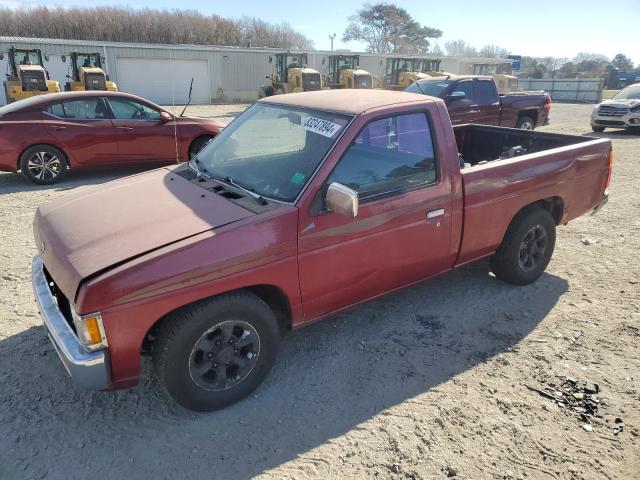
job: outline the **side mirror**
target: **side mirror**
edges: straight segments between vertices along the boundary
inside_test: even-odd
[[[4,60],[4,54],[0,53],[0,60]]]
[[[345,185],[335,182],[334,182],[329,185],[326,196],[326,205],[331,211],[349,218],[355,218],[358,213],[359,202],[358,197],[358,193]]]
[[[160,113],[160,120],[164,122],[171,121],[172,119],[172,117],[168,112],[162,111]]]
[[[271,78],[270,75],[266,75],[265,77],[266,79],[270,79]]]
[[[63,55],[61,57],[62,62],[65,63],[66,63],[66,57],[67,56]]]
[[[44,60],[48,62],[49,60],[49,55],[47,54],[44,55]]]
[[[466,98],[466,96],[465,92],[461,91],[454,91],[447,95],[447,99],[449,102],[453,102],[453,101],[462,99]]]

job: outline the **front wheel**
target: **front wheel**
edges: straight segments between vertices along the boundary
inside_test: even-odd
[[[550,262],[555,246],[556,232],[554,219],[548,211],[540,207],[535,206],[526,208],[516,215],[509,226],[502,242],[495,254],[490,259],[490,265],[492,271],[498,279],[516,285],[527,285],[538,279]]]
[[[529,130],[534,130],[535,126],[535,122],[531,117],[524,115],[523,115],[519,117],[515,128]]]
[[[66,174],[68,169],[68,163],[66,157],[62,151],[50,145],[36,145],[27,149],[20,157],[20,168],[23,175],[32,182],[41,185],[48,185],[56,183],[62,180]]]
[[[265,302],[250,292],[237,292],[202,301],[173,313],[166,318],[159,331],[153,350],[153,361],[157,377],[175,401],[189,410],[206,412],[223,408],[248,396],[261,384],[275,362],[280,339],[278,324],[273,312]]]

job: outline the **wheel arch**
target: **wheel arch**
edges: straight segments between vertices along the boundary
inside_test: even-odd
[[[168,312],[151,325],[144,336],[141,348],[143,354],[151,351],[156,333],[163,323],[169,320],[172,314],[183,309],[187,309],[200,302],[224,295],[242,291],[249,292],[255,295],[266,303],[273,312],[277,319],[280,332],[283,334],[291,330],[293,316],[290,302],[288,297],[284,291],[279,287],[271,284],[258,284],[216,293],[216,294],[199,299],[176,308]]]
[[[21,159],[24,153],[29,149],[40,145],[52,147],[58,150],[64,155],[67,162],[68,168],[71,168],[72,164],[72,159],[68,153],[62,147],[51,142],[47,141],[48,142],[38,142],[25,146],[19,153],[16,160],[16,171],[21,171],[20,165]]]
[[[213,139],[218,135],[214,133],[202,133],[204,134],[200,134],[193,138],[189,144],[187,152],[187,155],[189,155],[194,144],[198,141],[205,138]]]
[[[520,122],[518,121],[523,117],[528,117],[532,119],[535,127],[538,125],[538,110],[536,109],[525,109],[520,111],[519,110],[517,117],[516,122]]]

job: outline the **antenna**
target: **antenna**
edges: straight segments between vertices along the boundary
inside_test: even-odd
[[[189,90],[188,99],[186,104],[181,114],[180,115],[181,118],[184,114],[191,101],[193,84],[194,79],[192,77]]]
[[[172,62],[172,53],[170,50],[170,62],[172,75],[171,76],[171,84],[172,106],[172,110],[174,129],[175,155],[176,153],[176,164],[179,164],[179,153],[178,146],[177,129],[177,125],[174,112],[175,112],[175,103],[174,84],[174,80],[173,71],[174,73]]]

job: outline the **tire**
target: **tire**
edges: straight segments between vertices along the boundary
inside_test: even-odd
[[[539,278],[550,262],[555,245],[556,233],[554,219],[548,211],[538,206],[532,206],[524,209],[516,215],[509,226],[503,240],[495,254],[490,259],[490,266],[492,271],[498,279],[519,286],[530,284]]]
[[[210,140],[215,137],[212,135],[205,135],[195,139],[191,144],[189,151],[189,159],[193,158]]]
[[[21,172],[25,177],[34,183],[41,185],[49,185],[60,182],[66,175],[68,171],[68,162],[64,153],[57,148],[50,145],[34,145],[23,152],[19,161]]]
[[[535,128],[535,121],[529,116],[525,115],[521,115],[518,119],[515,128],[520,129],[530,130],[534,130]]]
[[[593,132],[602,133],[605,129],[606,127],[599,126],[593,125],[591,127]]]
[[[185,408],[193,411],[208,412],[223,408],[248,396],[259,386],[271,369],[276,359],[280,338],[278,324],[273,312],[265,302],[251,292],[239,291],[199,302],[169,315],[159,329],[156,342],[153,349],[153,360],[156,376],[176,402]]]

